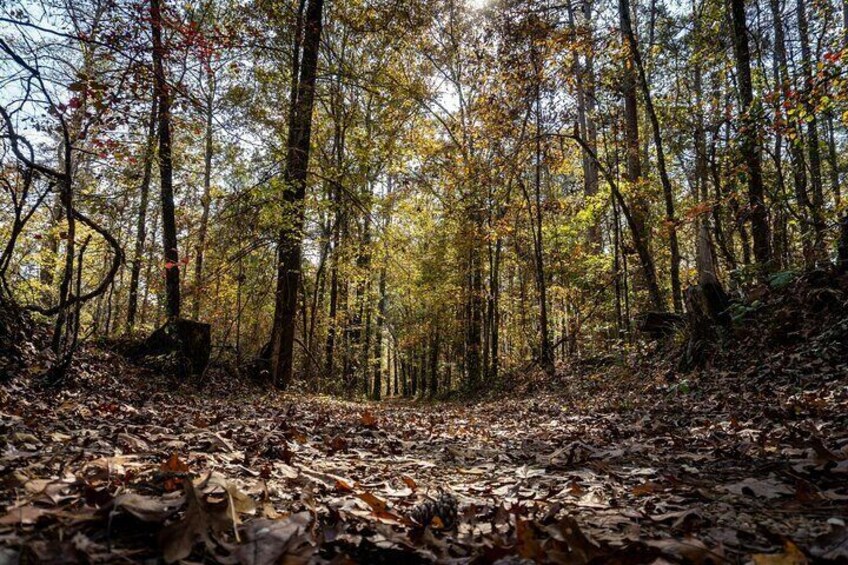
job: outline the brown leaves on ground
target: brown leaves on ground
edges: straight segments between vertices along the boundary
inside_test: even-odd
[[[163,488],[167,492],[172,492],[178,490],[182,484],[183,478],[189,473],[189,467],[183,462],[179,458],[177,453],[172,453],[169,459],[160,466],[160,470],[163,476],[164,482]]]
[[[848,497],[848,432],[845,389],[828,390],[814,381],[798,387],[754,388],[743,383],[729,393],[719,390],[734,381],[691,383],[689,392],[645,385],[641,403],[590,410],[557,396],[474,405],[355,404],[325,399],[229,392],[221,397],[184,390],[173,392],[144,375],[117,382],[103,375],[65,392],[38,392],[23,386],[0,388],[0,504],[0,561],[69,562],[143,561],[150,558],[248,564],[327,562],[343,563],[514,562],[519,559],[544,563],[752,562],[765,564],[845,561],[848,557],[845,508]],[[427,513],[429,525],[411,520],[415,509],[436,502],[442,494],[456,503],[447,525],[435,510]]]

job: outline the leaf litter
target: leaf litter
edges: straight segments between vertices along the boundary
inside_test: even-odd
[[[314,563],[607,563],[779,563],[846,562],[848,558],[848,427],[845,388],[756,387],[733,375],[692,384],[693,393],[670,396],[662,378],[647,380],[638,401],[620,402],[635,381],[621,382],[605,400],[596,398],[575,386],[561,394],[540,394],[524,399],[471,404],[388,402],[361,404],[322,397],[262,392],[248,387],[199,392],[187,386],[166,386],[162,377],[111,359],[107,369],[82,375],[66,390],[41,390],[18,382],[0,388],[0,473],[0,563],[137,562],[159,558],[167,562],[216,562],[230,564]],[[798,398],[814,395],[814,404],[798,403]],[[119,363],[121,380],[109,375]]]

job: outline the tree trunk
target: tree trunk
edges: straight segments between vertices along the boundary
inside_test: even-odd
[[[440,345],[440,332],[438,326],[434,331],[433,341],[430,352],[430,397],[433,398],[438,394],[438,368]]]
[[[160,0],[151,0],[151,17],[154,73],[155,77],[155,94],[158,100],[159,169],[160,173],[163,245],[165,260],[166,312],[169,319],[177,319],[180,314],[180,278],[177,233],[175,215],[171,145],[171,98],[163,64],[165,53],[162,38],[162,20]]]
[[[843,214],[840,220],[840,226],[839,237],[837,245],[837,267],[840,273],[848,273],[848,209]],[[842,4],[843,24],[842,47],[848,47],[848,0],[843,0]]]
[[[594,52],[590,48],[584,55],[585,64],[581,65],[578,52],[576,50],[573,57],[573,65],[576,83],[578,119],[581,135],[592,150],[597,151],[597,128],[594,117],[596,104],[595,99]],[[587,153],[583,152],[582,164],[584,193],[588,202],[598,193],[599,177],[597,166]],[[586,41],[591,45],[593,40],[591,22],[591,14],[592,4],[591,0],[581,0],[579,4],[579,13],[581,17],[579,24],[585,28],[582,32],[586,35]],[[593,221],[587,232],[587,239],[594,252],[599,252],[601,247],[602,239],[599,225],[597,221]],[[573,7],[570,3],[568,12],[570,25],[573,31],[577,31]]]
[[[495,243],[490,276],[490,317],[491,315],[490,328],[491,333],[489,345],[491,349],[490,354],[489,379],[493,381],[498,378],[499,371],[500,311],[500,268],[502,248],[502,238],[498,237]]]
[[[741,122],[741,138],[740,151],[745,162],[748,188],[749,213],[754,243],[754,257],[762,273],[769,271],[771,260],[771,252],[770,229],[764,197],[764,190],[760,158],[760,150],[757,134],[757,109],[754,105],[751,71],[751,57],[748,40],[744,0],[730,0],[731,13],[733,24],[733,42],[737,73],[736,77],[742,113]]]
[[[208,72],[208,94],[207,105],[205,109],[205,139],[204,162],[202,208],[202,212],[198,234],[194,277],[192,313],[194,319],[199,319],[201,299],[203,292],[202,276],[204,256],[206,244],[211,203],[211,177],[213,153],[213,118],[215,81],[213,72],[210,68]]]
[[[795,197],[798,203],[798,212],[801,216],[802,226],[802,237],[805,250],[810,247],[807,235],[809,221],[807,213],[810,208],[810,204],[807,187],[807,180],[806,161],[802,145],[798,140],[789,139],[788,145],[790,156]],[[786,49],[783,22],[784,16],[780,7],[780,0],[770,0],[774,31],[774,50],[781,90],[786,91],[793,87],[789,74],[789,63]],[[800,136],[803,125],[800,121],[792,119],[787,115],[787,120]]]
[[[547,284],[544,264],[543,241],[543,218],[542,213],[541,190],[542,154],[541,141],[542,134],[541,125],[541,95],[540,91],[541,71],[537,57],[534,52],[534,67],[536,67],[536,94],[535,98],[536,130],[534,181],[534,206],[528,201],[528,205],[531,209],[531,223],[533,227],[533,235],[536,282],[539,299],[540,351],[540,365],[547,375],[553,376],[555,370],[553,349],[550,341],[547,301]]]
[[[673,303],[675,312],[680,313],[683,309],[683,304],[680,277],[680,255],[677,234],[677,229],[674,206],[673,189],[667,170],[661,133],[658,118],[653,103],[647,78],[635,35],[632,26],[629,9],[621,11],[621,25],[630,49],[630,56],[636,68],[641,86],[649,119],[651,123],[657,157],[657,164],[664,196],[667,228],[669,232],[669,243],[671,259],[670,271]]]
[[[628,55],[625,61],[621,84],[621,89],[625,104],[624,112],[626,155],[626,180],[634,187],[638,187],[642,177],[639,138],[636,70],[632,50],[628,50]],[[642,268],[642,283],[648,292],[653,308],[659,311],[665,311],[665,304],[656,278],[656,274],[650,254],[650,233],[646,228],[647,204],[646,199],[636,197],[631,208],[626,203],[622,206],[628,208],[630,217],[628,224],[632,232],[635,246],[639,255]],[[619,16],[624,42],[629,41],[624,30],[630,20],[630,0],[619,0]],[[594,160],[598,163],[596,154]]]
[[[839,173],[839,168],[837,156],[837,147],[836,145],[834,117],[832,112],[828,112],[827,117],[828,143],[828,151],[829,173],[830,182],[835,204],[838,209],[841,203],[841,191]]]
[[[149,190],[151,182],[153,161],[155,148],[156,122],[158,111],[158,99],[154,94],[151,106],[151,112],[148,124],[143,166],[143,174],[140,189],[140,198],[137,222],[136,238],[130,280],[126,328],[128,334],[133,331],[138,305],[138,292],[140,275],[146,237],[146,231],[147,211],[149,199]]]
[[[482,357],[481,353],[482,341],[482,268],[480,254],[477,244],[478,234],[475,228],[474,235],[469,243],[470,247],[468,255],[468,289],[466,323],[466,351],[465,360],[469,386],[472,390],[480,384],[482,373]]]
[[[811,100],[813,83],[810,41],[805,4],[805,0],[797,0],[797,14],[802,63],[801,65],[804,83],[804,106],[809,117],[807,121],[807,145],[809,154],[810,176],[812,193],[811,214],[815,234],[813,252],[810,262],[811,266],[825,258],[825,234],[824,205],[820,143],[818,129],[818,122],[815,106]]]
[[[278,267],[274,324],[272,332],[272,350],[271,365],[273,383],[279,388],[286,388],[292,380],[294,339],[297,309],[298,288],[300,281],[303,224],[304,220],[303,203],[305,196],[311,133],[311,128],[318,55],[322,25],[323,0],[309,0],[305,15],[302,60],[300,64],[297,87],[292,98],[293,110],[291,114],[286,156],[285,185],[283,197],[286,212],[290,213],[289,225],[280,230],[278,242]]]

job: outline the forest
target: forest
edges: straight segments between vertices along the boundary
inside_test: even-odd
[[[848,561],[848,188],[848,0],[4,0],[0,9],[0,563],[713,563],[798,564]]]

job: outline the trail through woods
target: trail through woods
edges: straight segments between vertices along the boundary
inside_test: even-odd
[[[165,378],[126,366],[99,352],[82,365],[69,391],[36,391],[24,385],[0,388],[2,497],[0,562],[128,562],[161,556],[170,561],[241,563],[310,562],[552,562],[715,562],[795,563],[848,560],[848,530],[845,525],[848,477],[848,423],[845,388],[822,386],[827,379],[769,387],[745,377],[723,376],[722,381],[669,386],[651,377],[633,375],[599,396],[597,384],[588,377],[557,396],[475,404],[390,402],[365,404],[311,397],[257,393],[239,389],[202,392],[171,386]]]

